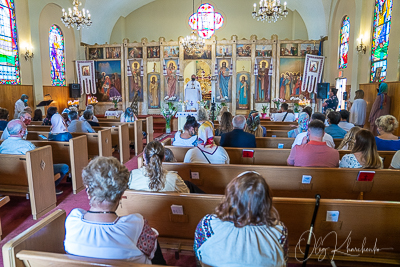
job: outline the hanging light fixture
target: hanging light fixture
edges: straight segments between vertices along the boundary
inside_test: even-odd
[[[83,4],[79,0],[75,0],[73,2],[73,8],[68,8],[68,14],[63,8],[62,10],[63,16],[62,14],[61,20],[68,28],[76,26],[77,30],[81,30],[81,27],[85,26],[89,27],[92,23],[91,18],[91,16],[88,10],[82,9],[82,11],[81,11],[77,8]]]
[[[197,51],[203,48],[205,44],[205,40],[199,37],[196,33],[196,31],[192,31],[191,35],[184,38],[182,42],[182,44],[185,50],[188,54],[193,54]],[[193,1],[193,15],[194,13],[194,0]]]
[[[286,2],[284,2],[283,8],[281,5],[281,1],[279,0],[260,0],[259,4],[258,13],[257,10],[257,6],[255,2],[253,6],[255,8],[254,9],[252,13],[253,18],[258,20],[257,21],[267,22],[266,21],[269,23],[274,22],[274,23],[280,18],[286,17],[288,13],[287,6]]]

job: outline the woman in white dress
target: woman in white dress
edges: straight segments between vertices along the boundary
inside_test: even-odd
[[[229,164],[229,156],[224,148],[220,146],[215,145],[214,140],[213,128],[210,122],[206,121],[199,127],[198,134],[198,145],[192,149],[188,150],[184,158],[184,163],[198,163],[221,164]]]
[[[355,98],[350,110],[350,123],[354,124],[356,126],[363,128],[366,118],[367,104],[365,100],[364,99],[364,91],[362,90],[357,90],[355,93]]]
[[[151,141],[145,148],[143,154],[144,164],[143,168],[132,170],[130,174],[129,188],[135,190],[162,192],[167,192],[190,193],[188,188],[180,176],[176,172],[165,170],[162,165],[165,155],[165,150],[163,145],[157,141]]]
[[[279,219],[279,215],[277,211],[273,206],[272,196],[268,185],[263,177],[255,172],[246,172],[241,174],[230,182],[226,188],[225,195],[221,203],[215,210],[215,214],[207,215],[199,222],[195,232],[194,251],[197,259],[202,266],[226,266],[239,267],[262,266],[267,267],[286,266],[288,247],[288,233],[287,229]]]
[[[80,256],[105,259],[124,260],[144,264],[166,264],[157,240],[158,233],[150,227],[146,219],[141,215],[137,213],[119,217],[115,211],[124,192],[128,187],[129,175],[129,170],[114,157],[97,157],[90,162],[83,170],[82,175],[83,182],[86,187],[86,192],[90,201],[90,209],[87,211],[83,209],[73,209],[66,219],[65,226],[66,233],[64,242],[65,250],[68,254]]]
[[[196,132],[198,128],[200,125],[196,120],[196,118],[190,115],[188,115],[186,119],[187,119],[183,129],[184,130],[183,132],[179,131],[176,132],[173,143],[171,144],[174,146],[179,146],[188,147],[197,146],[197,137]]]
[[[366,129],[362,129],[356,133],[355,138],[355,143],[353,149],[351,150],[351,154],[347,154],[343,156],[338,167],[343,168],[354,168],[375,169],[379,169],[383,167],[382,161],[378,153],[374,135],[373,136],[372,132]]]

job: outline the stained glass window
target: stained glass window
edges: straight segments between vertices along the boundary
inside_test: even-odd
[[[341,27],[340,36],[339,60],[339,69],[343,69],[347,68],[348,60],[349,43],[350,25],[350,18],[346,15],[343,19]]]
[[[388,53],[389,37],[391,25],[391,17],[393,0],[376,0],[375,3],[373,30],[372,50],[371,57],[371,69],[370,82],[380,82],[385,80],[386,78],[387,61]]]
[[[51,67],[51,77],[53,86],[65,86],[66,83],[65,78],[65,69],[64,46],[64,38],[60,28],[54,24],[50,29],[49,36],[49,51]]]
[[[214,8],[211,4],[207,3],[200,5],[196,13],[192,14],[189,19],[189,24],[192,29],[197,31],[199,36],[204,39],[209,39],[214,35],[215,31],[222,27],[224,22],[224,18],[220,13],[216,12]]]
[[[15,5],[13,0],[0,0],[0,84],[20,84],[20,79],[19,60],[17,39],[17,28],[15,14]]]

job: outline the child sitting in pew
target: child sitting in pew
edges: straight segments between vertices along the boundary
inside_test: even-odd
[[[73,137],[68,131],[68,129],[64,119],[60,114],[54,114],[51,119],[51,125],[52,123],[50,134],[49,132],[48,140],[51,141],[55,141],[68,142],[69,140],[73,138]]]
[[[82,173],[82,178],[86,187],[86,191],[90,200],[90,209],[87,211],[78,208],[71,211],[66,220],[65,225],[66,232],[64,246],[66,252],[73,255],[90,257],[94,258],[127,260],[135,263],[148,264],[155,264],[166,265],[159,245],[157,239],[158,234],[156,230],[152,229],[145,218],[139,214],[132,214],[120,217],[115,213],[124,191],[128,188],[129,174],[128,169],[113,157],[97,157],[88,164],[84,169]]]

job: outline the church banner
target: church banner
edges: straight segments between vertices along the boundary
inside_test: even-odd
[[[313,93],[317,93],[317,84],[322,81],[321,80],[323,70],[324,62],[324,56],[319,56],[307,54],[305,60],[304,71],[301,90],[303,92]]]
[[[96,94],[95,71],[94,65],[94,61],[92,60],[77,60],[76,63],[76,68],[78,76],[78,81],[81,87],[81,95],[84,94]]]

